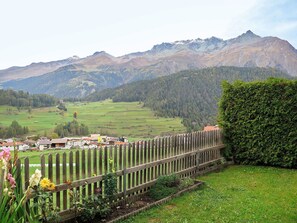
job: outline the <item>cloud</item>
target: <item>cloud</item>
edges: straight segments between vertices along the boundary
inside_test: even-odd
[[[248,10],[242,15],[235,20],[230,26],[228,30],[232,35],[235,31],[239,34],[249,29],[261,36],[276,36],[283,39],[287,40],[297,49],[297,15],[296,11],[297,7],[297,0],[277,0],[273,1],[269,0],[259,0],[257,4],[252,8]]]
[[[296,49],[297,45],[297,30],[296,32],[297,24],[297,15],[296,11],[297,7],[297,1],[293,0],[287,0],[285,1],[281,0],[273,1],[267,0],[260,5],[252,11],[250,12],[252,16],[250,17],[249,21],[255,28],[255,30],[260,32],[260,34],[276,36],[288,40],[292,44],[293,44]]]

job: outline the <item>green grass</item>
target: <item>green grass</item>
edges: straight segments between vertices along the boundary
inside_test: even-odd
[[[76,110],[78,114],[78,121],[87,125],[92,133],[100,133],[103,135],[125,136],[133,139],[150,138],[160,135],[164,135],[177,133],[181,133],[186,131],[185,127],[181,124],[181,118],[162,118],[155,116],[153,112],[148,108],[144,108],[143,105],[137,102],[124,102],[114,103],[109,100],[100,102],[80,103],[69,103],[65,106],[69,110],[62,115],[55,107],[34,109],[29,114],[27,110],[22,110],[18,111],[16,108],[7,106],[0,106],[0,125],[9,126],[13,120],[17,120],[21,126],[28,126],[31,134],[39,134],[44,135],[44,133],[50,134],[57,124],[70,121],[73,119],[73,114]]]
[[[293,170],[265,167],[243,166],[231,166],[224,171],[219,173],[214,173],[198,178],[206,182],[206,186],[194,192],[188,193],[165,204],[151,209],[123,222],[127,223],[135,222],[139,223],[144,222],[191,222],[196,223],[203,222],[213,222],[217,223],[234,222],[257,222],[262,223],[285,222],[283,223],[297,222],[297,171]]]

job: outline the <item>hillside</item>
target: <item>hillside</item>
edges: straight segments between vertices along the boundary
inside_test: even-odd
[[[194,70],[182,71],[172,75],[151,80],[134,82],[114,89],[109,89],[99,92],[94,93],[87,97],[86,100],[95,101],[111,98],[115,102],[124,101],[128,102],[135,101],[143,101],[144,105],[155,111],[157,115],[168,117],[179,117],[183,118],[183,124],[189,129],[199,129],[206,124],[216,124],[217,106],[218,100],[221,95],[221,81],[226,80],[232,82],[238,80],[248,81],[259,80],[263,80],[270,77],[293,78],[288,75],[280,71],[274,69],[260,68],[216,67],[212,68],[207,68],[199,70]]]
[[[274,37],[261,37],[249,31],[237,37],[226,40],[215,37],[204,39],[183,40],[179,41],[162,43],[154,46],[149,51],[128,54],[123,56],[115,57],[103,51],[95,53],[84,58],[78,58],[67,60],[66,64],[57,63],[60,65],[52,68],[46,73],[44,66],[38,71],[31,72],[32,64],[24,68],[12,69],[12,68],[0,71],[0,81],[3,88],[10,88],[28,91],[32,93],[47,93],[62,98],[69,97],[82,98],[94,92],[132,82],[139,80],[151,79],[172,74],[184,70],[211,67],[227,66],[248,67],[271,67],[279,69],[293,76],[297,76],[297,51],[291,44],[284,40]],[[53,61],[48,64],[55,64]]]
[[[124,136],[131,138],[151,138],[155,136],[181,133],[185,132],[185,128],[181,123],[181,118],[164,118],[156,117],[152,111],[137,102],[130,102],[114,103],[108,100],[102,102],[80,103],[66,103],[67,111],[62,112],[55,107],[37,108],[32,109],[31,112],[23,109],[18,110],[17,108],[9,106],[0,106],[0,126],[9,126],[13,120],[17,120],[20,125],[24,126],[28,126],[30,135],[37,135],[37,134],[50,136],[54,129],[59,124],[66,123],[72,121],[74,112],[77,112],[77,121],[84,124],[89,127],[90,133],[99,133],[103,135]]]

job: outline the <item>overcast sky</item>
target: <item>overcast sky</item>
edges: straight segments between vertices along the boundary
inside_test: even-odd
[[[118,56],[137,51],[144,51],[159,43],[185,39],[206,38],[213,36],[225,39],[235,37],[249,30],[261,36],[276,36],[289,41],[297,49],[297,0],[204,0],[83,0],[0,0],[0,70],[12,66],[24,66],[33,62],[48,61],[63,59],[75,55],[82,57],[92,54],[96,51],[105,51],[113,55]]]

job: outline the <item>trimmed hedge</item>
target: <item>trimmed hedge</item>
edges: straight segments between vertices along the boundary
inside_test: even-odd
[[[222,82],[223,94],[219,106],[219,123],[223,130],[225,143],[227,147],[227,152],[232,155],[236,163],[258,165],[267,165],[293,168],[297,168],[297,80],[290,80],[271,78],[266,81],[262,81],[245,83],[240,81],[231,84],[227,82]]]

